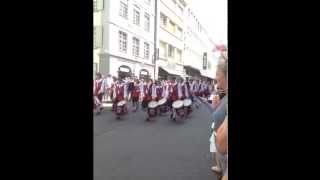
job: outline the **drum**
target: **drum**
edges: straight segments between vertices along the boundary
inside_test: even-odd
[[[192,112],[191,103],[192,105],[192,100],[190,99],[185,99],[184,102],[184,106],[186,115],[188,115]]]
[[[191,99],[185,99],[183,102],[185,107],[187,107],[191,106],[192,102]]]
[[[160,110],[161,113],[166,113],[168,110],[168,108],[166,104],[167,100],[166,98],[163,98],[159,100],[158,103]]]
[[[183,115],[184,117],[184,112],[185,114],[183,106],[184,105],[184,101],[180,100],[177,100],[173,102],[172,106],[175,110],[178,116],[182,117]]]
[[[151,101],[150,103],[149,101],[148,108],[156,108],[158,105],[159,104],[155,101]]]
[[[124,105],[127,103],[125,102],[127,101],[123,100],[121,102],[120,100],[117,104],[116,111],[116,113],[119,115],[124,113]]]
[[[177,101],[174,101],[172,105],[174,109],[179,109],[183,107],[184,103],[184,101],[179,100],[175,100]]]
[[[167,100],[166,98],[163,98],[158,101],[158,105],[161,106],[165,104]]]
[[[155,101],[151,101],[150,103],[149,101],[148,108],[148,113],[149,117],[153,117],[157,115],[157,109],[156,109],[158,105],[159,104]]]
[[[120,101],[117,103],[117,106],[122,106],[126,104],[126,101],[124,100]]]

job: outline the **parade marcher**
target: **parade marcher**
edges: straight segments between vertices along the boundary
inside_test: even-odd
[[[106,87],[106,100],[109,101],[113,98],[111,98],[111,93],[112,89],[113,79],[109,73],[106,78],[106,85],[105,83]]]
[[[168,100],[169,90],[169,86],[168,82],[167,82],[163,80],[162,80],[160,85],[159,85],[157,93],[158,105],[159,106],[158,109],[159,114],[162,115],[164,113],[168,112],[170,108],[168,106]]]
[[[199,86],[199,80],[193,80],[192,85],[191,91],[193,96],[192,97],[193,102],[197,109],[198,107],[199,109],[200,102],[198,100],[199,95],[200,95],[199,91],[200,87],[199,88],[200,84]]]
[[[185,99],[184,101],[184,105],[186,117],[192,112],[192,94],[191,94],[189,81],[186,81],[183,86],[184,91],[183,89]]]
[[[172,81],[171,83],[171,86],[169,92],[171,108],[171,112],[170,119],[174,120],[175,122],[176,118],[177,112],[176,112],[178,109],[183,110],[183,101],[182,104],[178,101],[176,100],[183,100],[182,83],[182,81],[180,80],[176,81]],[[178,105],[178,107],[174,107],[175,105],[176,102]]]
[[[148,104],[152,99],[151,94],[151,90],[152,80],[147,80],[147,81],[143,86],[143,97],[142,104],[142,108],[145,109],[147,108]]]
[[[141,92],[140,91],[140,83],[138,79],[135,79],[132,91],[131,92],[131,98],[134,109],[133,111],[136,112],[138,110],[139,106],[139,100]]]
[[[147,104],[147,112],[148,116],[146,120],[146,121],[150,121],[154,119],[156,117],[158,110],[157,105],[158,107],[157,100],[157,87],[156,83],[151,80],[150,79],[149,88],[149,93],[147,94],[151,94],[151,99]]]
[[[102,78],[102,75],[99,73],[97,73],[96,76],[95,85],[93,86],[95,86],[94,90],[95,88],[94,96],[97,98],[95,98],[97,102],[97,106],[96,108],[97,114],[100,114],[103,108],[102,105],[102,99],[105,91],[104,90],[104,86],[105,88],[104,82]]]
[[[120,118],[120,115],[122,115],[127,112],[127,106],[125,102],[125,100],[127,97],[127,89],[125,84],[120,78],[115,85],[113,89],[113,108],[116,114],[118,119]],[[123,104],[119,105],[119,101],[120,103],[122,100]]]
[[[164,97],[164,85],[161,85],[160,81],[157,81],[156,84],[156,101],[158,101],[162,98]]]

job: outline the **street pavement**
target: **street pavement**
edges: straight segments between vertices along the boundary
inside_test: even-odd
[[[217,180],[216,176],[211,170],[212,162],[209,150],[209,141],[210,113],[203,105],[198,109],[194,109],[190,118],[180,124],[169,120],[169,115],[161,117],[158,116],[154,122],[145,122],[147,114],[140,110],[135,113],[130,112],[121,120],[116,120],[114,115],[109,106],[99,115],[94,115],[94,180]]]

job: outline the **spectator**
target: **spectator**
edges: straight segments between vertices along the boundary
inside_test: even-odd
[[[217,82],[217,87],[221,89],[222,90],[218,91],[218,95],[214,96],[214,98],[212,104],[214,106],[214,110],[212,114],[212,118],[213,122],[211,127],[212,129],[212,134],[210,138],[210,150],[213,154],[213,160],[215,163],[217,165],[212,167],[212,170],[218,173],[222,172],[221,171],[221,167],[216,157],[216,145],[214,135],[215,137],[216,132],[220,126],[223,122],[227,114],[227,96],[223,95],[227,90],[227,68],[228,64],[226,60],[221,60],[223,61],[219,61],[217,68],[216,76]]]
[[[217,131],[216,135],[215,139],[216,138],[217,156],[217,160],[221,166],[222,172],[222,180],[226,180],[228,177],[228,137],[228,116],[227,116],[222,124]]]

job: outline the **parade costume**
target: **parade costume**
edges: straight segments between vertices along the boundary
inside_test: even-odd
[[[120,116],[125,115],[123,114],[127,113],[127,107],[125,99],[127,96],[127,92],[126,85],[122,83],[122,84],[119,83],[115,85],[113,89],[113,110],[114,110],[116,114],[118,119],[120,119]]]
[[[148,102],[147,113],[148,114],[147,121],[154,120],[154,119],[157,115],[158,111],[158,104],[156,100],[157,100],[157,89],[156,84],[152,83],[151,85],[150,83],[149,90],[149,94],[151,94],[151,100]]]
[[[135,111],[137,111],[139,107],[139,98],[141,93],[140,90],[140,86],[137,84],[133,85],[133,87],[131,93],[131,97],[132,103],[135,108],[134,112]]]
[[[100,79],[96,79],[95,81],[94,88],[94,99],[95,109],[96,109],[99,114],[103,108],[102,105],[102,101],[104,93],[104,81],[101,77]]]

